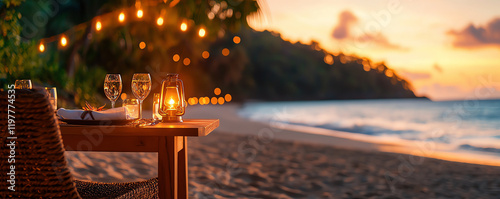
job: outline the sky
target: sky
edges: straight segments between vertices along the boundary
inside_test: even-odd
[[[384,62],[398,74],[410,80],[418,96],[426,96],[434,100],[467,100],[500,98],[500,1],[496,0],[443,0],[437,1],[425,0],[329,0],[300,1],[296,0],[268,0],[260,1],[263,16],[250,20],[250,26],[257,30],[267,30],[279,32],[284,39],[295,42],[309,43],[313,40],[319,42],[321,47],[332,53],[342,52],[368,58],[376,62]]]

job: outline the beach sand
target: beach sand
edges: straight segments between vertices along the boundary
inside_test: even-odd
[[[389,143],[371,143],[343,137],[335,137],[316,134],[308,134],[275,128],[273,124],[268,124],[249,121],[237,116],[238,105],[230,104],[221,106],[203,106],[189,107],[186,118],[221,118],[220,128],[206,137],[188,138],[189,172],[189,195],[194,198],[498,198],[500,194],[500,167],[454,162],[411,155],[411,153],[398,153],[382,152],[388,148],[401,148]],[[105,182],[125,182],[142,180],[157,177],[157,153],[150,153],[66,152],[74,178]]]

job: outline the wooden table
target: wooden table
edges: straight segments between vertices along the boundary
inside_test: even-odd
[[[65,148],[69,151],[97,151],[120,152],[158,152],[158,178],[159,198],[163,199],[170,198],[188,198],[188,177],[187,136],[206,136],[219,126],[219,120],[201,120],[185,119],[183,123],[162,123],[152,126],[138,127],[100,124],[102,125],[75,125],[61,124],[60,128]]]

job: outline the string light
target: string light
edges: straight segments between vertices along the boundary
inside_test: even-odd
[[[39,47],[39,51],[42,52],[44,52],[45,48],[45,47],[43,43],[40,43]]]
[[[228,56],[230,52],[229,49],[225,48],[222,50],[222,54],[225,56]]]
[[[218,100],[216,97],[212,97],[211,99],[211,103],[214,105],[217,104]]]
[[[220,95],[221,93],[221,89],[219,88],[215,88],[214,91],[215,96],[216,95]]]
[[[204,59],[208,59],[210,55],[208,51],[204,51],[202,52],[202,56]]]
[[[125,18],[125,15],[122,11],[119,15],[118,20],[119,18],[119,22],[124,22]]]
[[[163,25],[164,19],[162,17],[158,17],[157,21],[157,25],[159,26]]]
[[[223,103],[225,102],[223,97],[219,97],[218,99],[218,103],[221,105],[225,104]]]
[[[232,100],[232,96],[230,94],[226,94],[224,98],[225,98],[225,101],[230,102]]]
[[[233,41],[235,44],[239,44],[241,42],[241,38],[239,36],[235,36],[233,37]]]
[[[63,46],[63,47],[67,45],[67,38],[64,36],[63,35],[60,41],[61,46]]]
[[[97,31],[100,31],[102,29],[102,25],[100,21],[97,21],[96,23],[96,27],[95,27]]]
[[[190,59],[189,58],[185,58],[183,61],[183,63],[186,67],[187,66],[190,64]]]
[[[178,62],[180,60],[180,56],[178,54],[174,54],[173,59],[174,62]]]
[[[204,37],[206,33],[205,29],[204,28],[200,28],[198,33],[200,37]]]
[[[139,45],[140,49],[144,49],[146,47],[146,43],[142,41],[142,43],[141,41]]]
[[[140,8],[137,12],[137,16],[138,18],[142,18],[143,16],[143,10],[141,9]]]
[[[186,31],[187,29],[187,24],[184,22],[183,22],[180,27],[181,31]]]

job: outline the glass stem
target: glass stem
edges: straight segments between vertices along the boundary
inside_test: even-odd
[[[115,101],[111,101],[111,107],[114,108],[115,106]]]
[[[142,106],[143,100],[139,100],[139,119],[142,119]]]

